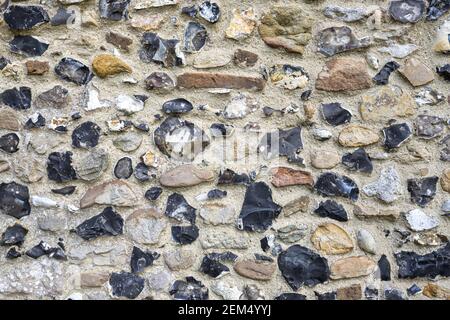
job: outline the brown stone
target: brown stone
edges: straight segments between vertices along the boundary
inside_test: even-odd
[[[357,58],[344,57],[340,58],[335,58],[328,61],[322,70],[318,75],[316,82],[316,89],[335,92],[336,91],[352,91],[356,90],[367,89],[372,86],[372,80],[367,70],[367,62],[362,58]]]
[[[422,62],[415,58],[409,58],[398,70],[414,87],[421,86],[429,83],[434,80],[434,76],[433,71],[429,68]]]
[[[428,283],[423,289],[422,294],[430,298],[434,298],[450,300],[450,289],[440,286],[437,284],[432,283]]]
[[[276,264],[263,261],[249,260],[243,260],[237,262],[234,266],[234,270],[241,276],[255,280],[270,280],[276,269]]]
[[[175,88],[175,84],[174,80],[170,77],[170,75],[164,72],[154,72],[148,76],[145,80],[145,85],[147,90],[164,91],[168,92],[169,91],[173,90]]]
[[[385,219],[393,221],[397,220],[400,215],[400,212],[395,210],[389,209],[381,209],[364,206],[364,210],[360,207],[355,205],[353,210],[353,214],[357,217],[362,219],[369,218],[376,218]]]
[[[339,287],[336,291],[336,296],[337,300],[360,300],[362,297],[362,289],[360,284],[354,284],[348,287],[340,288]]]
[[[154,31],[160,29],[164,21],[164,18],[160,15],[148,15],[150,16],[140,17],[133,17],[130,21],[130,25],[135,29],[142,31]]]
[[[306,185],[312,187],[314,183],[313,177],[311,173],[306,171],[300,170],[296,170],[291,168],[285,167],[276,167],[271,170],[271,183],[276,187],[281,187],[297,185]]]
[[[168,187],[183,187],[194,186],[199,184],[205,182],[213,180],[215,176],[213,171],[206,169],[201,168],[191,164],[187,164],[178,166],[163,173],[160,178],[160,185]]]
[[[320,251],[326,254],[344,254],[352,251],[354,246],[352,240],[346,231],[337,225],[332,223],[327,223],[319,226],[314,232],[311,237],[311,241],[315,248]]]
[[[134,206],[138,204],[138,199],[136,193],[125,181],[119,180],[113,180],[113,181],[104,183],[93,187],[89,188],[83,196],[80,201],[80,207],[81,209],[89,207],[95,204],[104,205],[108,205],[130,207]]]
[[[27,74],[30,75],[42,75],[48,72],[50,67],[49,68],[49,63],[46,61],[42,61],[30,60],[25,63],[27,70]]]
[[[259,58],[259,56],[255,53],[246,50],[238,49],[234,52],[233,60],[235,64],[241,67],[254,67],[257,62]]]
[[[110,276],[109,272],[99,271],[93,272],[95,271],[91,272],[85,272],[81,273],[80,278],[80,285],[82,288],[86,288],[101,287],[107,282]]]
[[[286,51],[296,53],[303,54],[305,46],[308,44],[312,37],[311,30],[315,21],[312,16],[297,5],[276,5],[271,8],[270,11],[264,14],[261,19],[259,27],[259,33],[262,39],[268,46],[276,48],[284,48]]]
[[[127,64],[117,57],[113,55],[109,54],[100,54],[94,58],[92,65],[94,71],[98,76],[102,78],[120,73],[125,72],[131,73],[132,71],[131,67],[127,65]]]
[[[341,279],[355,278],[357,277],[366,276],[372,273],[376,267],[376,263],[371,259],[365,256],[354,256],[340,259],[331,264],[330,269],[331,273],[330,278],[334,280]]]
[[[300,197],[293,200],[289,202],[283,206],[283,212],[285,216],[289,216],[298,212],[307,212],[310,202],[310,198],[307,196],[300,196]]]
[[[450,169],[445,169],[442,174],[440,181],[441,186],[443,190],[449,193],[450,193]]]
[[[405,92],[402,92],[400,88],[396,88],[385,86],[376,91],[363,95],[360,102],[359,109],[361,116],[364,121],[375,121],[387,123],[390,119],[398,117],[409,117],[415,115],[416,111],[416,104],[411,95]]]
[[[330,169],[336,167],[341,161],[341,159],[338,153],[334,150],[318,150],[318,151],[311,155],[311,164],[314,168],[319,169]]]
[[[338,139],[340,144],[345,147],[358,147],[370,145],[378,142],[380,138],[378,134],[372,130],[366,127],[360,125],[352,124],[354,125],[349,125],[340,131]]]
[[[115,32],[108,32],[105,36],[106,41],[111,44],[120,49],[127,52],[129,51],[129,46],[133,43],[132,39],[128,37]]]
[[[18,131],[20,130],[22,126],[20,121],[20,117],[19,113],[10,108],[1,108],[0,111],[0,129],[12,130],[13,131]]]
[[[255,77],[231,75],[230,74],[212,73],[196,73],[188,72],[182,74],[177,77],[177,83],[178,87],[183,88],[190,89],[197,88],[195,89],[204,88],[217,88],[238,89],[242,89],[263,90],[265,86],[266,82],[264,79]]]

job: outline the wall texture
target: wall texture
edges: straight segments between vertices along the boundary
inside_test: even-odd
[[[6,1],[0,8],[0,298],[5,299],[346,299],[449,299],[450,252],[449,237],[450,189],[449,83],[450,19],[447,1],[330,1],[209,1],[127,0]]]

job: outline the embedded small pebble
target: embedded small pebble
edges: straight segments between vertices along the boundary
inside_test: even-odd
[[[450,35],[449,0],[336,1],[102,0],[13,1],[0,0],[0,179],[0,261],[0,299],[139,300],[201,300],[205,299],[244,300],[439,300],[448,298],[449,236],[446,232],[450,215],[450,124],[448,109]]]

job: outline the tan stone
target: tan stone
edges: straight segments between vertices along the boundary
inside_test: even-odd
[[[440,181],[441,186],[443,190],[449,193],[450,193],[450,169],[445,169],[442,174]]]
[[[331,264],[330,269],[330,278],[334,280],[341,279],[355,278],[357,277],[366,276],[372,273],[376,267],[376,263],[371,259],[365,256],[354,256],[340,259]]]
[[[194,263],[195,259],[195,253],[190,250],[182,248],[178,248],[171,251],[166,252],[163,254],[164,260],[169,269],[173,271],[177,271],[184,270],[190,268]]]
[[[301,196],[287,203],[283,206],[283,212],[285,216],[289,216],[298,212],[307,212],[310,202],[310,198],[307,196]]]
[[[20,114],[14,110],[10,108],[1,108],[0,111],[0,129],[3,129],[15,131],[19,131],[22,127],[20,119]]]
[[[338,139],[340,144],[345,147],[358,147],[370,145],[378,142],[380,138],[378,134],[372,130],[366,127],[359,125],[354,124],[346,127],[342,129],[339,135]]]
[[[360,284],[354,284],[348,287],[338,288],[336,291],[336,296],[337,300],[360,300],[362,297],[362,289]]]
[[[366,61],[362,58],[340,57],[342,58],[334,58],[326,62],[326,64],[320,73],[318,74],[316,82],[316,89],[335,92],[336,91],[352,91],[356,90],[367,89],[372,86],[372,80],[369,74]]]
[[[336,151],[332,150],[319,150],[312,154],[311,157],[311,164],[314,168],[321,169],[329,169],[333,168],[339,164],[341,160],[340,156],[339,155]]]
[[[9,165],[8,161],[1,159],[0,160],[0,173],[4,172],[10,169],[10,165]]]
[[[108,272],[102,271],[92,271],[88,272],[85,272],[81,273],[80,278],[80,286],[83,288],[87,288],[102,287],[109,279],[110,275]]]
[[[212,170],[201,168],[191,164],[187,164],[178,166],[163,173],[160,178],[160,185],[168,187],[183,187],[194,186],[204,182],[207,182],[213,180],[215,176],[214,172]]]
[[[271,8],[269,12],[265,13],[261,19],[259,27],[259,33],[262,39],[268,46],[276,48],[284,48],[286,51],[296,53],[303,54],[305,46],[307,45],[312,38],[311,30],[315,21],[312,16],[297,5],[276,5]]]
[[[193,66],[197,69],[203,69],[216,68],[225,66],[231,62],[231,57],[229,53],[220,51],[221,52],[211,51],[203,51],[196,55],[194,59]]]
[[[191,89],[196,88],[198,89],[203,88],[217,88],[238,89],[242,89],[263,90],[265,86],[266,82],[264,79],[258,77],[240,76],[228,74],[214,73],[196,73],[189,72],[181,74],[177,78],[177,86],[181,88]]]
[[[360,102],[359,109],[361,116],[364,121],[373,121],[386,122],[393,118],[400,117],[407,117],[414,116],[416,112],[416,104],[411,95],[405,92],[395,92],[393,87],[386,86],[373,92],[363,95]]]
[[[159,165],[159,161],[160,163],[159,157],[157,157],[155,153],[150,150],[140,157],[145,165],[150,167],[157,168]]]
[[[160,29],[164,21],[164,19],[162,15],[149,15],[151,16],[139,17],[133,17],[130,21],[130,25],[135,29],[142,31],[154,31]]]
[[[430,298],[434,298],[450,300],[450,289],[448,289],[437,284],[433,283],[428,283],[423,289],[422,294]]]
[[[234,266],[234,270],[241,276],[255,280],[270,280],[276,269],[276,265],[277,264],[263,261],[251,260],[243,260],[237,262]]]
[[[127,64],[117,57],[113,55],[109,54],[100,54],[94,58],[92,65],[94,71],[99,77],[104,78],[108,76],[113,75],[120,73],[125,72],[131,73],[132,71],[131,67],[127,65]]]
[[[340,227],[335,224],[331,223],[327,223],[319,226],[314,232],[311,237],[311,241],[316,249],[326,254],[344,254],[352,251],[354,246],[352,240],[346,231]]]
[[[81,209],[89,207],[95,204],[104,205],[108,205],[130,207],[134,206],[138,204],[138,198],[135,191],[125,181],[119,180],[115,180],[108,182],[89,188],[83,196],[80,201],[80,207]]]
[[[233,11],[233,16],[225,32],[225,36],[228,38],[238,40],[242,40],[249,37],[252,33],[256,26],[257,20],[253,8],[249,8],[245,10],[235,9]]]
[[[48,62],[46,61],[42,61],[30,60],[25,63],[27,70],[27,74],[30,75],[42,75],[48,72],[50,67]]]
[[[299,185],[306,185],[310,187],[314,186],[314,180],[312,174],[309,172],[301,170],[296,170],[291,168],[285,167],[276,167],[271,170],[271,183],[276,187],[281,187]]]
[[[127,52],[129,51],[129,46],[133,43],[132,39],[128,37],[115,32],[108,32],[105,36],[105,40],[109,43],[114,45],[116,47]]]
[[[396,210],[388,209],[384,209],[374,208],[366,206],[365,205],[363,210],[361,207],[355,205],[353,210],[353,214],[359,218],[363,219],[368,218],[376,218],[385,219],[389,220],[394,221],[400,216],[400,212]]]
[[[424,85],[434,80],[434,74],[432,70],[419,60],[415,58],[410,58],[397,70],[415,87]]]
[[[236,213],[233,207],[223,203],[213,202],[211,203],[207,203],[202,206],[199,211],[199,215],[203,218],[204,223],[208,224],[217,225],[230,224],[234,223],[236,219]]]

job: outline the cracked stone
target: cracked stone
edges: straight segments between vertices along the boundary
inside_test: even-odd
[[[130,236],[132,240],[138,243],[145,245],[157,245],[159,242],[167,226],[166,220],[162,219],[162,214],[157,209],[153,208],[147,209],[141,209],[134,212],[126,219],[126,231]]]
[[[294,128],[285,130],[281,129],[266,134],[261,141],[258,147],[258,152],[263,153],[266,158],[269,159],[280,156],[286,156],[289,162],[303,164],[303,159],[299,155],[300,151],[303,149],[303,145],[301,133],[302,127],[296,127]]]
[[[16,223],[12,226],[7,227],[5,231],[2,233],[0,241],[0,245],[5,246],[12,246],[14,245],[21,246],[25,240],[25,238],[28,232],[28,230],[21,225]]]
[[[199,271],[200,271],[214,278],[220,278],[226,274],[228,274],[230,270],[227,266],[223,264],[209,255],[206,255],[202,260]]]
[[[395,20],[404,23],[416,23],[421,19],[425,12],[426,6],[425,1],[421,0],[400,0],[396,1],[391,1],[388,10],[391,17]]]
[[[432,70],[419,60],[414,58],[409,58],[398,70],[414,87],[421,86],[429,83],[434,80],[434,75]]]
[[[91,181],[97,179],[102,176],[103,172],[108,168],[109,164],[109,153],[103,149],[99,149],[90,151],[87,155],[80,159],[75,165],[75,169],[79,178],[85,181]]]
[[[322,104],[322,108],[321,109],[323,118],[324,118],[326,122],[330,124],[330,125],[337,126],[347,123],[351,122],[352,114],[347,109],[343,108],[342,108],[340,103],[329,103],[327,104]]]
[[[137,197],[135,192],[125,181],[121,180],[112,180],[112,181],[97,185],[89,188],[83,196],[80,201],[80,208],[82,209],[87,208],[95,204],[104,205],[131,207],[137,205]]]
[[[32,95],[30,87],[19,87],[19,89],[16,88],[8,89],[2,92],[0,96],[2,103],[16,110],[23,110],[31,108],[31,103]]]
[[[292,65],[284,64],[279,64],[271,67],[269,71],[270,78],[272,83],[279,87],[284,88],[289,90],[302,89],[306,87],[309,81],[309,76],[305,70],[301,67]]]
[[[228,26],[225,31],[225,37],[239,41],[241,41],[249,37],[253,32],[257,24],[257,18],[253,9],[250,7],[244,10],[237,9],[233,9],[233,15]]]
[[[139,56],[142,61],[146,62],[150,62],[152,61],[156,63],[161,64],[165,67],[169,67],[180,66],[185,64],[185,57],[181,50],[180,45],[180,41],[176,39],[172,39],[168,40],[160,38],[156,33],[148,32],[143,34],[143,37],[141,41],[142,47],[139,52]]]
[[[168,197],[166,206],[165,215],[176,220],[180,222],[186,222],[194,224],[196,220],[196,209],[190,205],[182,195],[178,193],[173,193]]]
[[[49,155],[47,162],[47,173],[49,179],[58,182],[62,182],[76,180],[77,178],[76,172],[72,166],[72,152],[68,151],[63,153],[58,152],[54,152]]]
[[[167,73],[163,72],[152,72],[145,80],[145,86],[147,90],[152,90],[166,92],[174,89],[176,85],[174,80]]]
[[[132,254],[131,256],[130,265],[132,273],[138,273],[142,272],[145,268],[152,265],[154,261],[160,257],[159,253],[148,251],[143,251],[137,247],[133,246]]]
[[[180,280],[176,280],[173,284],[169,291],[170,295],[172,295],[175,300],[208,300],[208,288],[204,286],[201,282],[197,280],[193,277],[186,277],[186,281]]]
[[[199,5],[199,9],[198,11],[200,16],[207,21],[211,23],[217,23],[221,15],[220,7],[217,3],[208,1],[204,1]]]
[[[85,221],[76,227],[75,231],[77,235],[86,240],[91,240],[106,235],[115,236],[119,235],[123,233],[123,229],[124,221],[120,215],[114,211],[112,207],[107,207],[100,214],[93,217]]]
[[[394,61],[391,61],[386,63],[374,77],[373,80],[377,85],[384,85],[388,84],[390,75],[395,71],[400,68],[400,64]]]
[[[98,8],[101,19],[102,18],[115,21],[119,21],[128,18],[128,8],[131,0],[100,0],[98,4]]]
[[[423,115],[419,115],[415,120],[416,134],[420,137],[424,139],[431,139],[441,135],[445,128],[445,123],[444,119],[436,116]]]
[[[201,50],[205,45],[207,41],[208,37],[207,30],[202,24],[192,21],[187,24],[184,35],[184,45],[183,50],[190,53],[197,52]]]
[[[68,103],[69,97],[69,93],[67,89],[59,85],[53,86],[53,88],[38,95],[35,101],[34,105],[38,108],[43,108],[41,109],[49,108],[53,108],[57,109],[64,108]]]
[[[88,149],[97,146],[100,137],[100,133],[101,129],[95,122],[87,121],[78,126],[73,130],[72,135],[72,145],[77,148],[83,148]]]
[[[314,180],[312,174],[309,172],[301,170],[296,170],[291,168],[285,167],[276,167],[271,170],[271,183],[276,187],[281,187],[297,185],[305,185],[310,187],[314,187]]]
[[[199,229],[198,227],[194,225],[189,225],[191,226],[172,226],[171,231],[173,239],[178,243],[182,245],[190,244],[194,242],[199,236]]]

